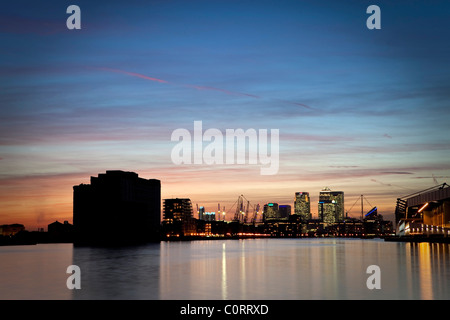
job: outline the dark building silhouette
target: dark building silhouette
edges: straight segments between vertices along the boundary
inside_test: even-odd
[[[279,216],[281,219],[285,219],[287,220],[291,214],[291,206],[289,205],[279,205]]]
[[[82,184],[73,187],[74,191],[73,206],[73,219],[76,235],[74,244],[115,245],[140,243],[159,239],[161,204],[161,180],[140,178],[135,172],[115,171],[106,171],[105,175],[100,173],[97,177],[91,177],[91,184]]]
[[[71,225],[68,221],[64,221],[64,223],[58,222],[60,221],[56,221],[54,222],[49,224],[48,227],[48,232],[51,233],[64,233],[71,232],[73,229],[73,225]]]
[[[12,224],[6,225],[6,224],[4,225],[0,225],[0,235],[5,236],[12,236],[16,234],[21,231],[25,230],[25,229],[24,225],[20,224]]]
[[[47,241],[50,242],[73,242],[74,226],[67,221],[64,221],[64,223],[58,222],[60,221],[55,221],[55,222],[48,224],[48,228]]]

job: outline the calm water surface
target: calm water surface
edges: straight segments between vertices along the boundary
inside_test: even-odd
[[[121,248],[106,248],[74,247],[70,244],[41,244],[33,246],[16,246],[0,247],[0,299],[205,299],[285,300],[314,299],[450,299],[450,253],[448,244],[418,244],[387,242],[382,240],[338,239],[254,239],[250,240],[222,240],[179,242],[162,242],[158,244]],[[81,290],[69,290],[65,283],[69,276],[66,272],[68,265],[78,265],[81,270]],[[378,265],[381,271],[381,289],[368,290],[366,283],[369,276],[366,272],[369,265]]]

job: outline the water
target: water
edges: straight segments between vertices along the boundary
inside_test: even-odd
[[[207,300],[211,299],[266,300],[333,299],[419,299],[427,300],[450,299],[450,253],[448,244],[408,243],[386,242],[376,239],[367,240],[353,239],[254,239],[250,240],[222,240],[179,242],[165,242],[125,248],[106,248],[74,247],[70,244],[41,244],[33,246],[20,246],[0,247],[0,299],[134,299]],[[70,274],[66,273],[67,267],[74,264],[81,268],[81,290],[69,290],[65,284]],[[365,272],[370,265],[380,266],[381,289],[368,289],[366,282],[371,275]]]

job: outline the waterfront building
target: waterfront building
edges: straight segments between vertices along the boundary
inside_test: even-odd
[[[8,237],[13,236],[19,232],[25,230],[25,229],[24,225],[20,224],[3,224],[5,225],[0,225],[0,235],[2,236],[6,236]]]
[[[404,197],[398,198],[395,213],[396,222],[397,226],[396,230],[397,234],[402,236],[407,235],[443,236],[448,237],[450,234],[450,186],[444,182],[444,184],[432,187]]]
[[[310,204],[310,200],[309,193],[307,192],[296,192],[295,194],[294,207],[294,214],[299,215],[301,219],[304,223],[305,222],[312,218],[311,217]]]
[[[264,205],[263,218],[264,221],[272,220],[281,218],[280,217],[279,211],[279,207],[278,203],[268,203]]]
[[[188,198],[173,198],[171,199],[164,199],[163,210],[163,229],[165,234],[173,236],[176,235],[180,236],[187,235],[191,235],[197,233],[197,224],[198,220],[193,217],[193,210],[191,200]],[[204,215],[203,210],[202,212],[202,218]],[[199,215],[200,213],[200,207],[199,209]]]
[[[164,220],[177,220],[184,221],[188,219],[193,217],[193,212],[191,200],[188,198],[173,198],[171,199],[164,199],[163,212]],[[200,211],[203,216],[204,208],[200,206],[199,211],[200,215]]]
[[[75,243],[85,244],[116,245],[150,241],[159,239],[161,206],[161,180],[140,178],[137,173],[115,170],[104,173],[90,179],[91,184],[81,184],[73,187],[73,221],[76,234]]]
[[[344,217],[344,192],[340,191],[332,191],[328,188],[324,188],[321,192],[320,190],[318,207],[319,219],[326,223],[334,223],[338,222],[343,221]]]

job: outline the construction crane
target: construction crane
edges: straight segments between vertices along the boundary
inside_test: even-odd
[[[250,202],[247,199],[247,207],[246,205],[245,210],[244,209],[242,213],[243,215],[243,222],[244,224],[247,223],[247,219],[249,215]]]
[[[236,205],[236,209],[233,221],[240,221],[243,204],[243,195],[240,195],[237,200]]]
[[[250,214],[251,208],[252,207],[250,202],[244,195],[240,195],[235,203],[233,204],[232,209],[236,204],[236,208],[234,217],[233,221],[236,221],[246,223],[249,218]],[[252,224],[255,219],[257,212],[259,209],[259,204],[255,212],[253,220],[252,218]],[[248,202],[246,203],[248,204],[244,205],[244,201]]]
[[[252,224],[255,225],[258,213],[260,208],[260,204],[256,204],[258,205],[254,208],[254,214],[252,218]]]

